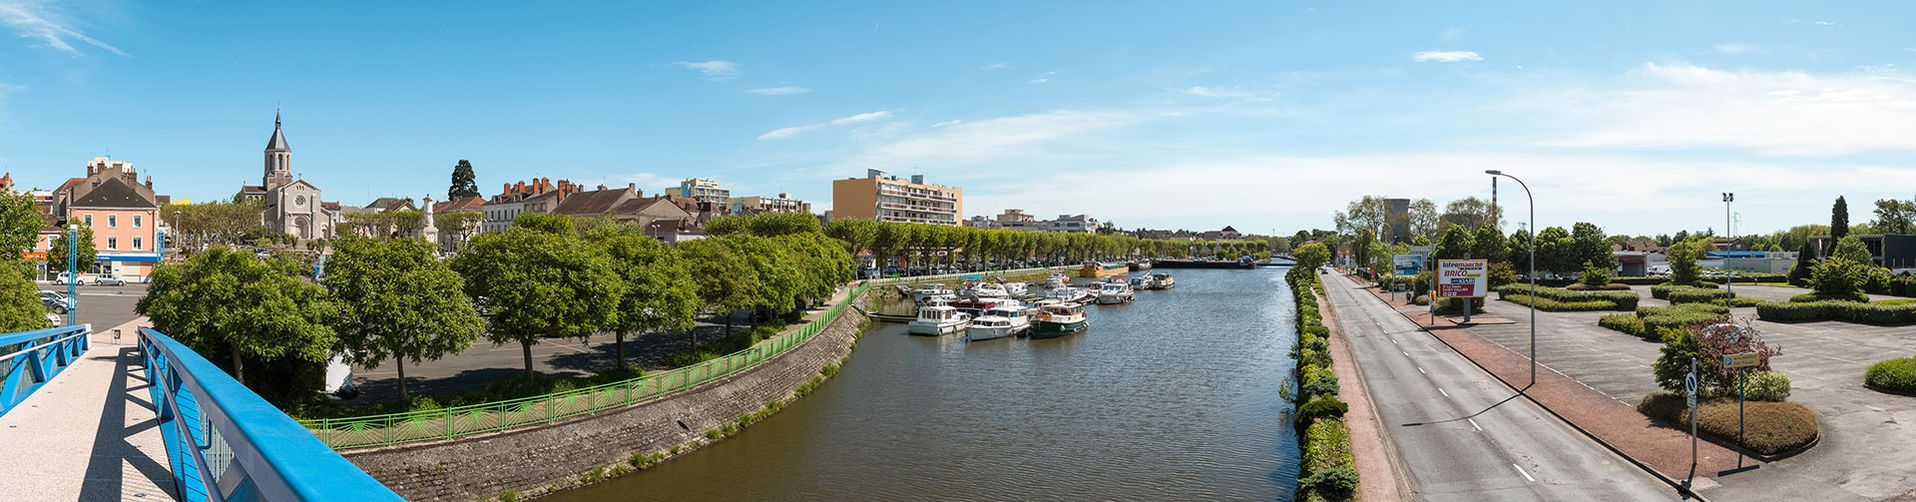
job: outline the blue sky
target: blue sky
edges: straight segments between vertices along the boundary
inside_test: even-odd
[[[906,2],[761,3],[679,2],[241,3],[0,0],[0,166],[23,185],[51,187],[108,150],[153,175],[161,192],[203,200],[229,196],[241,182],[257,183],[275,104],[284,110],[296,170],[348,205],[390,195],[444,194],[451,165],[470,158],[488,196],[506,182],[539,176],[658,190],[685,176],[715,177],[741,195],[787,192],[829,207],[830,181],[878,168],[965,187],[967,216],[1016,207],[1038,214],[1087,213],[1130,227],[1237,228],[1256,232],[1330,226],[1330,212],[1366,193],[1448,200],[1488,192],[1488,167],[1523,176],[1537,192],[1541,225],[1593,221],[1616,233],[1648,234],[1722,226],[1721,191],[1737,191],[1742,232],[1827,220],[1829,200],[1847,194],[1859,222],[1877,197],[1916,197],[1916,17],[1916,5],[1896,2],[1805,4],[1728,2],[1436,3]]]

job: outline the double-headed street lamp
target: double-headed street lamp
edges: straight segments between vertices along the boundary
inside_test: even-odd
[[[1534,197],[1528,187],[1521,179],[1498,170],[1493,169],[1484,171],[1487,175],[1508,177],[1518,182],[1525,192],[1529,205],[1529,232],[1527,232],[1529,256],[1527,262],[1528,270],[1527,275],[1530,287],[1529,292],[1532,296],[1532,300],[1526,302],[1530,307],[1530,320],[1529,324],[1530,336],[1530,382],[1521,390],[1526,390],[1535,384],[1537,364],[1536,355],[1536,310],[1534,296],[1536,294],[1535,247]]]

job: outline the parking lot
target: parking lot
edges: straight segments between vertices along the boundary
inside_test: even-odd
[[[146,294],[146,284],[130,284],[125,286],[77,286],[78,322],[91,324],[97,329],[110,329],[132,320],[138,316],[134,312],[135,303]],[[64,294],[68,291],[66,286],[39,284],[38,289],[45,291],[54,291]]]

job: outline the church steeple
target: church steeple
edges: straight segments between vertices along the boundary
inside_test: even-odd
[[[264,152],[265,162],[262,184],[266,190],[292,182],[292,177],[290,167],[291,150],[283,134],[280,114],[276,109],[275,120],[275,128]]]

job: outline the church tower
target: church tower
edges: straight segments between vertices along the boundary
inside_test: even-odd
[[[291,151],[282,133],[280,115],[276,111],[275,120],[275,129],[264,152],[264,173],[262,185],[264,189],[269,190],[275,187],[291,183],[292,179],[291,168]]]

